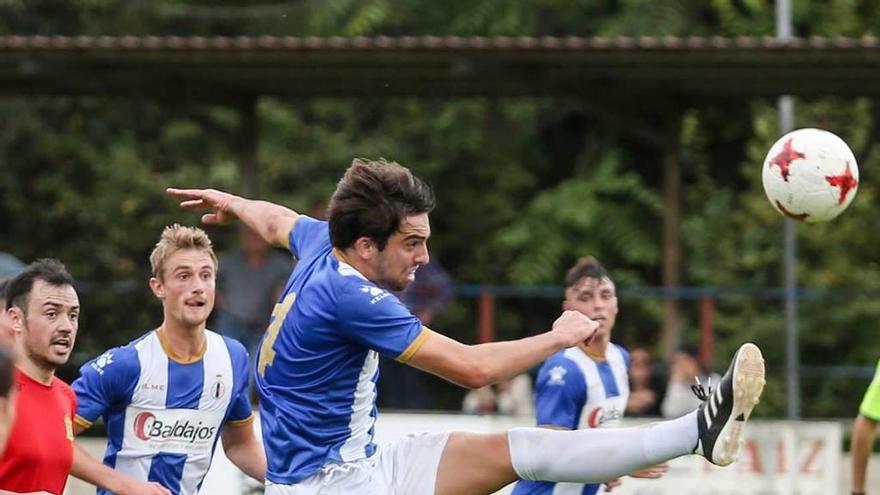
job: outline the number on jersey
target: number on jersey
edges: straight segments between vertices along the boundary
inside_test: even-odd
[[[280,304],[276,304],[272,313],[272,320],[267,330],[267,334],[262,343],[260,351],[258,367],[258,372],[261,376],[265,376],[266,367],[272,365],[274,361],[276,353],[273,347],[283,323],[296,298],[296,294],[289,292]]]

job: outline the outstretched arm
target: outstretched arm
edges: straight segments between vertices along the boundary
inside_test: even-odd
[[[267,463],[265,454],[262,444],[254,433],[252,422],[246,425],[238,426],[227,425],[223,430],[221,437],[225,453],[231,462],[247,475],[261,482],[264,482]]]
[[[135,480],[105,465],[92,457],[81,447],[75,442],[74,446],[73,463],[71,471],[72,475],[84,481],[119,495],[172,495],[169,490],[157,483]]]
[[[535,336],[512,341],[467,345],[433,332],[429,336],[406,363],[429,372],[468,388],[479,388],[517,375],[540,363],[558,351],[589,340],[598,328],[598,324],[577,311],[567,311],[555,321],[551,331]]]
[[[289,235],[300,216],[297,212],[283,206],[264,201],[248,199],[212,189],[185,189],[167,188],[166,192],[170,195],[181,199],[180,207],[191,209],[206,209],[211,211],[202,216],[202,222],[206,224],[225,224],[237,218],[260,235],[269,243],[276,246],[288,246]]]

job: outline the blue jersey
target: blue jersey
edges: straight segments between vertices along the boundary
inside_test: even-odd
[[[536,417],[538,426],[548,426],[569,429],[576,429],[618,426],[624,414],[629,394],[628,374],[629,354],[623,347],[611,343],[607,348],[604,361],[593,360],[577,347],[566,349],[555,354],[542,365],[536,384]],[[557,483],[527,480],[516,483],[513,495],[593,495],[599,492],[601,484]]]
[[[299,260],[276,307],[262,344],[257,365],[256,380],[261,399],[261,425],[268,463],[267,478],[276,484],[292,484],[307,478],[328,461],[345,462],[372,456],[377,449],[373,442],[376,405],[379,354],[405,362],[415,353],[428,334],[419,321],[394,295],[379,287],[341,259],[330,245],[328,223],[301,216],[289,237],[291,251]]]
[[[81,375],[72,385],[78,400],[76,423],[87,427],[102,416],[107,428],[108,444],[104,459],[105,464],[139,480],[158,482],[177,495],[192,495],[197,493],[208,470],[217,440],[224,425],[250,427],[253,417],[248,397],[248,358],[246,350],[239,342],[207,330],[207,349],[202,357],[185,364],[170,358],[167,344],[160,333],[152,331],[125,346],[112,349],[81,367]],[[99,489],[98,494],[110,494],[105,490]]]

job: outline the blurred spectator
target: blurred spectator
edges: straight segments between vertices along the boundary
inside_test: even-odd
[[[442,312],[454,294],[454,284],[448,273],[435,261],[431,261],[426,265],[422,266],[417,270],[415,281],[404,290],[401,295],[401,300],[425,326],[429,326],[434,316]]]
[[[534,401],[531,376],[527,374],[521,374],[511,379],[501,382],[495,385],[496,393],[497,413],[507,415],[530,415],[534,414]]]
[[[497,409],[496,395],[493,387],[491,385],[468,391],[465,395],[462,406],[462,412],[469,414],[494,414]]]
[[[213,329],[219,333],[235,338],[244,344],[253,360],[256,349],[266,328],[273,307],[294,265],[294,261],[288,256],[274,250],[256,233],[243,226],[239,233],[240,248],[220,253],[217,283],[217,307],[215,311]]]
[[[13,335],[12,320],[8,315],[6,307],[6,290],[9,280],[8,278],[0,278],[0,343],[11,347]]]
[[[400,299],[414,315],[418,317],[424,326],[430,326],[434,317],[444,311],[453,295],[455,287],[452,278],[436,261],[432,260],[427,264],[420,267],[416,272],[414,281],[399,295]],[[379,398],[380,407],[394,409],[429,409],[432,405],[427,392],[424,373],[417,369],[392,359],[381,358],[378,388],[383,391]]]
[[[691,390],[691,386],[696,384],[695,377],[705,386],[711,385],[713,389],[720,383],[720,376],[716,373],[711,373],[703,367],[698,358],[696,350],[688,347],[681,347],[674,353],[669,366],[669,379],[661,407],[662,416],[666,418],[674,418],[682,416],[694,410],[702,403]]]
[[[503,381],[493,385],[470,391],[466,394],[462,406],[462,411],[469,414],[532,415],[534,411],[532,387],[532,377],[527,374],[521,374],[509,380]]]
[[[13,334],[12,325],[12,320],[8,315],[6,309],[6,298],[5,294],[9,279],[21,272],[25,268],[25,264],[17,258],[5,252],[0,252],[0,341],[11,346]]]
[[[629,371],[630,393],[626,408],[627,415],[634,416],[661,416],[660,406],[663,395],[663,385],[660,379],[654,372],[654,364],[651,354],[647,349],[640,347],[631,349]]]
[[[24,269],[25,265],[22,261],[8,253],[0,252],[0,278],[6,278],[15,276]]]

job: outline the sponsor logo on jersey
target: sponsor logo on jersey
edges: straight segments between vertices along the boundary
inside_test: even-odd
[[[105,367],[113,363],[112,354],[110,351],[107,351],[94,360],[91,364],[92,368],[101,375],[103,375]]]
[[[190,409],[145,410],[134,407],[129,407],[126,414],[126,442],[145,449],[171,453],[190,453],[210,450],[219,431],[223,415],[223,411],[201,411]]]
[[[550,385],[563,385],[565,382],[564,378],[568,371],[562,366],[555,366],[548,371],[549,377],[547,384]]]
[[[623,410],[613,407],[607,410],[600,406],[590,411],[588,415],[587,423],[590,428],[596,428],[608,423],[614,422],[618,422],[622,419],[624,414]]]
[[[368,294],[371,296],[370,304],[375,304],[391,295],[390,293],[382,289],[375,287],[365,285],[360,288],[361,292]]]

